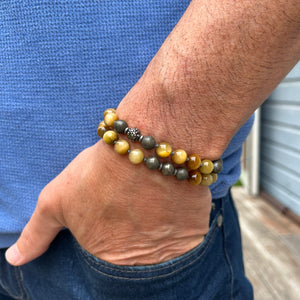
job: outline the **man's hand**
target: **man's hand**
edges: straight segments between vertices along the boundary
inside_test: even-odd
[[[176,257],[193,248],[202,241],[204,235],[208,230],[208,226],[211,196],[208,188],[191,186],[186,182],[178,183],[175,178],[166,178],[157,171],[150,171],[143,165],[135,166],[130,163],[127,156],[122,157],[114,152],[113,148],[101,141],[92,147],[85,150],[76,157],[65,170],[46,186],[41,193],[35,210],[29,222],[24,229],[18,241],[6,253],[7,260],[14,265],[21,265],[34,259],[45,252],[56,235],[64,227],[69,228],[81,246],[94,255],[102,259],[113,263],[130,265],[158,263]]]

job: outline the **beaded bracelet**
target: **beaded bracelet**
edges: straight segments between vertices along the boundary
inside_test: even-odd
[[[201,160],[199,156],[196,154],[187,155],[186,151],[179,149],[172,151],[172,147],[168,143],[164,142],[157,144],[153,136],[143,136],[137,128],[129,128],[125,120],[119,120],[115,109],[107,109],[104,113],[104,121],[100,122],[97,132],[100,138],[103,138],[104,142],[109,145],[114,145],[114,150],[119,154],[123,155],[129,153],[129,159],[131,163],[138,164],[145,162],[147,168],[153,170],[157,169],[161,171],[163,175],[168,176],[173,175],[180,181],[187,179],[192,185],[203,185],[208,186],[217,181],[218,176],[217,174],[221,172],[223,165],[222,159],[220,159],[213,161],[206,159]],[[157,156],[151,156],[146,159],[142,149],[136,149],[130,150],[129,142],[123,139],[119,139],[118,134],[125,134],[128,140],[135,142],[140,142],[142,146],[145,150],[150,150],[155,149]],[[181,166],[177,168],[170,162],[161,163],[157,157],[166,158],[171,156],[173,162],[178,165],[186,164],[187,168]]]

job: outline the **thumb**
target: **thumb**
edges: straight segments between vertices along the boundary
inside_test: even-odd
[[[58,233],[63,227],[61,223],[59,223],[53,212],[53,209],[48,209],[44,206],[42,209],[38,202],[38,204],[31,218],[23,230],[17,242],[8,249],[5,254],[6,259],[11,265],[18,266],[22,265],[38,257],[44,253],[48,248],[50,244],[55,237]]]

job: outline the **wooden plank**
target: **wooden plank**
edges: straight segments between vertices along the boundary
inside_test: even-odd
[[[291,222],[259,197],[250,197],[246,195],[243,188],[237,187],[231,190],[239,212],[243,243],[244,257],[246,273],[248,277],[254,286],[254,294],[256,300],[281,299],[290,299],[295,300],[299,298],[300,292],[300,261],[299,256],[295,256],[295,251],[290,250],[294,241],[288,237],[293,235],[300,239],[300,228]],[[286,243],[287,239],[290,246],[288,247]]]

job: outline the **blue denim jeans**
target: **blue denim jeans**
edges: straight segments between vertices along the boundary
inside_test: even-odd
[[[210,229],[204,240],[198,247],[179,257],[157,265],[141,266],[119,266],[111,264],[94,257],[83,249],[76,241],[67,229],[62,231],[55,239],[46,253],[32,262],[20,267],[13,267],[6,263],[4,256],[5,249],[0,249],[0,299],[27,299],[48,300],[63,299],[136,300],[162,300],[235,299],[247,300],[253,298],[252,286],[245,276],[243,263],[240,232],[237,213],[230,194],[228,196],[213,201],[214,207],[211,212]]]

